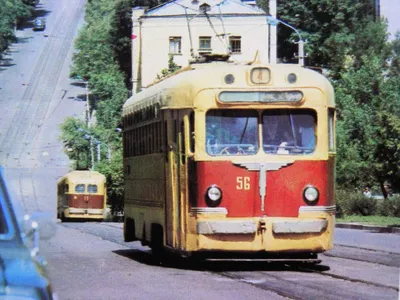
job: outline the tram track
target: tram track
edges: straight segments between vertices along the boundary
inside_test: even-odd
[[[259,272],[216,272],[220,275],[235,280],[249,284],[253,286],[267,291],[271,291],[290,299],[302,300],[311,299],[377,299],[375,295],[382,295],[381,299],[392,299],[399,292],[398,288],[373,282],[333,274],[307,267],[296,267],[285,265],[278,270],[271,269],[271,270]],[[342,288],[335,288],[340,286]]]
[[[363,261],[340,257],[334,257],[323,254],[319,256],[322,260],[322,265],[301,265],[253,262],[246,261],[242,262],[210,262],[192,263],[178,260],[169,262],[163,265],[164,268],[169,268],[186,270],[190,269],[209,273],[213,276],[219,276],[251,285],[255,288],[265,290],[290,299],[333,299],[394,299],[399,292],[398,284],[398,271],[396,267],[376,262]],[[160,266],[152,259],[151,252],[147,249],[140,248],[134,243],[123,243],[120,224],[104,223],[64,223],[61,225],[71,228],[75,228],[81,232],[88,233],[130,248],[135,253],[139,252],[143,254],[125,255],[151,266]],[[376,258],[387,253],[375,251]],[[389,276],[394,276],[396,280],[389,280]],[[145,260],[137,258],[147,256]],[[350,256],[353,249],[348,249]],[[358,254],[354,254],[356,258]]]
[[[78,25],[78,20],[82,15],[84,8],[84,1],[80,1],[78,8],[74,10],[69,9],[68,3],[64,3],[64,7],[60,11],[56,19],[56,24],[53,28],[37,61],[26,89],[19,103],[19,109],[15,110],[9,127],[6,132],[2,137],[2,144],[1,163],[9,167],[24,167],[21,161],[25,154],[28,158],[34,152],[35,146],[38,142],[38,133],[45,118],[53,96],[58,79],[75,32]],[[67,28],[67,33],[62,37],[62,41],[55,38]],[[35,120],[39,120],[38,124],[35,124]]]

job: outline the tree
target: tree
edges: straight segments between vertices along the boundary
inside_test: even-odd
[[[92,137],[101,142],[101,147],[106,144],[112,151],[112,156],[110,162],[106,155],[101,155],[101,161],[94,164],[94,169],[104,172],[108,180],[108,195],[111,203],[120,201],[123,189],[122,174],[122,148],[121,137],[115,133],[115,129],[120,126],[121,121],[122,107],[128,96],[128,88],[130,88],[130,24],[130,19],[132,0],[120,0],[116,1],[99,0],[88,2],[85,14],[86,23],[80,32],[75,42],[75,53],[73,57],[73,66],[70,76],[74,77],[78,76],[88,83],[91,93],[91,100],[90,107],[96,111],[96,125],[86,129]],[[72,121],[67,119],[62,128],[63,138],[73,144],[75,140],[79,141],[83,133],[76,130],[76,125],[83,126],[78,120]],[[72,152],[67,152],[71,159],[77,159],[82,158],[85,162],[87,158]],[[90,149],[86,143],[86,154]],[[85,164],[81,161],[80,166]]]
[[[27,17],[31,15],[31,8],[22,1],[20,0],[1,0],[0,5],[0,59],[3,52],[7,50],[10,44],[15,41],[15,36],[14,29],[17,24],[19,19],[23,17]]]
[[[82,170],[89,169],[90,165],[90,144],[89,140],[84,138],[84,133],[78,131],[79,127],[87,131],[87,128],[83,121],[72,117],[68,117],[60,126],[61,131],[61,135],[60,139],[63,141],[65,152],[69,158],[74,161],[73,169]]]
[[[338,103],[338,155],[337,178],[339,184],[343,186],[379,185],[385,197],[388,197],[383,186],[386,181],[391,182],[398,190],[400,181],[400,82],[394,62],[398,61],[399,55],[395,46],[400,42],[397,38],[391,46],[386,40],[387,33],[385,26],[378,22],[373,22],[362,28],[353,45],[353,60],[348,70],[341,74],[341,79],[335,82],[336,96]],[[375,43],[367,43],[370,39],[375,39]],[[364,49],[364,56],[360,49]]]
[[[337,78],[346,63],[346,57],[351,51],[351,45],[358,33],[358,28],[374,20],[375,16],[375,8],[373,0],[363,0],[359,1],[345,0],[329,1],[331,0],[304,0],[284,1],[280,0],[277,6],[278,18],[296,28],[301,32],[302,38],[306,41],[305,46],[307,57],[307,65],[317,66],[330,69],[333,78]],[[279,26],[278,31],[278,55],[281,60],[285,62],[292,62],[296,61],[297,42],[298,38],[295,33],[291,29],[284,26]]]

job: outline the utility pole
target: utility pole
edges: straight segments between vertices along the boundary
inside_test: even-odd
[[[86,102],[86,108],[87,122],[87,126],[89,130],[91,126],[90,105],[89,95],[88,86],[88,81],[85,81]],[[93,143],[93,139],[91,135],[90,136],[90,156],[91,164],[89,169],[92,170],[93,170],[94,166],[94,156]]]

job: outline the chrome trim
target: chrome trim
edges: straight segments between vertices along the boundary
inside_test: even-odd
[[[228,210],[224,207],[194,207],[190,209],[190,213],[199,214],[222,214],[226,215],[228,214]]]
[[[197,221],[197,233],[206,235],[211,234],[254,234],[257,229],[257,224],[255,221],[248,220],[244,221]]]
[[[103,214],[103,209],[92,209],[74,208],[69,208],[68,210],[70,214]]]
[[[286,234],[301,233],[320,233],[326,229],[328,225],[328,220],[298,220],[290,221],[286,220],[284,221],[276,221],[272,222],[272,231],[275,233],[282,234],[282,233]]]
[[[301,206],[299,209],[299,213],[304,212],[318,212],[335,213],[336,211],[336,205],[331,205],[333,206]]]

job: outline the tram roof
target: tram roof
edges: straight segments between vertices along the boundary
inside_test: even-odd
[[[82,170],[75,170],[77,171],[72,171],[64,175],[60,180],[65,179],[67,179],[72,182],[79,183],[89,183],[87,182],[93,183],[91,182],[105,181],[106,179],[104,175],[96,171]]]
[[[161,108],[167,108],[175,109],[191,107],[195,105],[194,101],[196,94],[202,90],[209,89],[217,89],[221,90],[230,89],[241,89],[249,88],[247,76],[250,70],[256,67],[265,67],[270,69],[273,85],[264,86],[260,86],[260,90],[289,90],[294,90],[307,87],[317,87],[327,94],[327,105],[331,106],[335,106],[333,88],[328,79],[324,76],[316,71],[292,64],[279,64],[271,65],[249,64],[244,64],[221,62],[212,62],[214,63],[194,64],[189,66],[168,77],[150,85],[128,99],[123,106],[123,114],[125,115],[137,110],[145,108],[155,103],[159,103]],[[226,84],[223,80],[227,74],[232,74],[236,77],[234,85]],[[295,73],[297,76],[297,82],[289,85],[286,80],[288,74]]]

